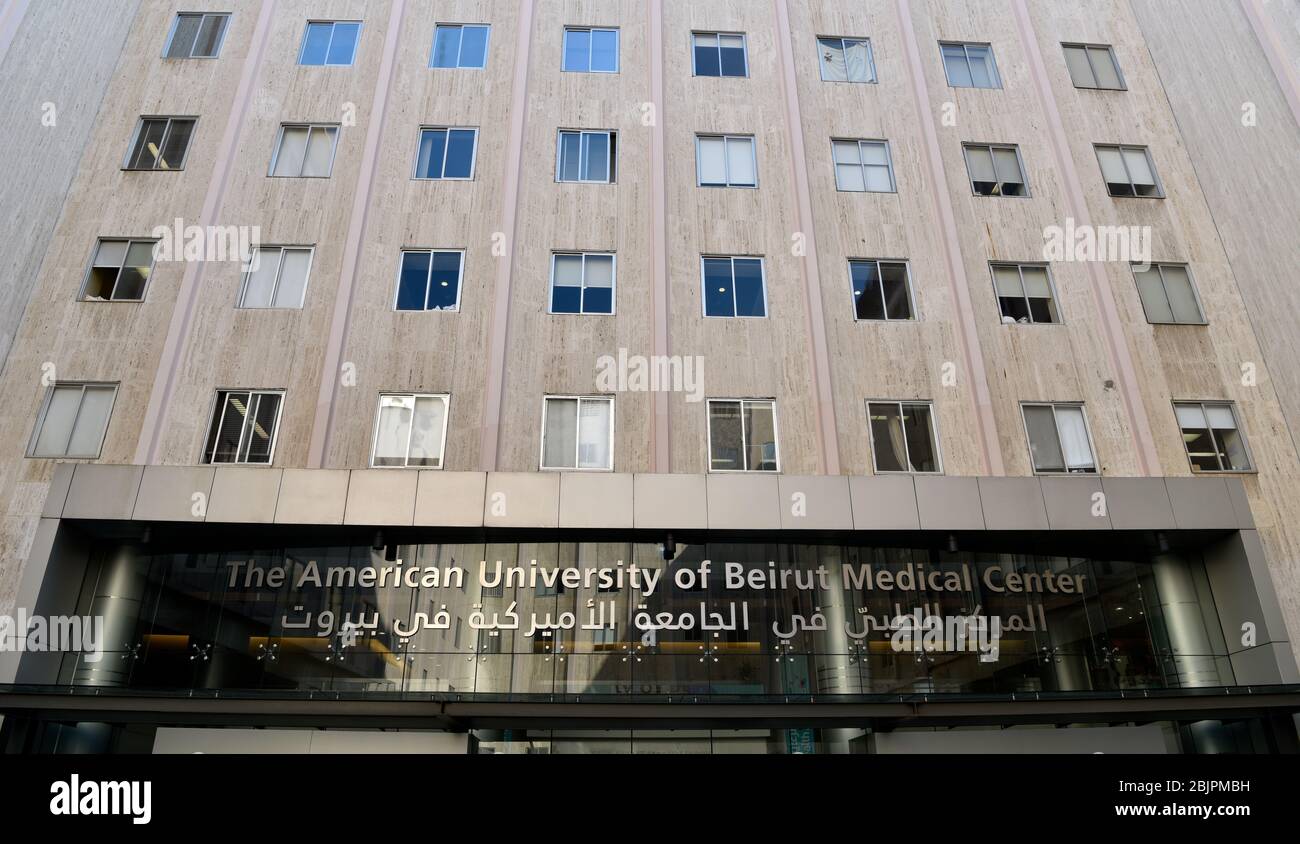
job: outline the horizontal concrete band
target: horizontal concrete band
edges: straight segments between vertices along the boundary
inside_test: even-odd
[[[717,530],[1017,530],[1249,530],[1255,528],[1244,487],[1237,477],[1097,477],[801,476],[765,474],[490,473],[425,470],[353,470],[64,464],[58,465],[43,514],[46,518],[304,525]]]

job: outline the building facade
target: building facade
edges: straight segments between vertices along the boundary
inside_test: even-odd
[[[230,0],[206,9],[165,1],[9,3],[0,6],[0,61],[20,179],[5,185],[4,361],[0,415],[0,610],[52,621],[44,637],[21,623],[4,658],[5,749],[393,748],[480,752],[621,750],[831,752],[992,749],[1294,750],[1300,680],[1290,635],[1300,630],[1297,272],[1300,261],[1300,9],[1295,2],[1158,0],[726,0]],[[54,618],[83,619],[98,650],[55,648]]]

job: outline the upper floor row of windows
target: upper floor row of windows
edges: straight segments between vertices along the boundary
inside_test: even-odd
[[[620,71],[620,30],[615,27],[564,27],[561,67],[564,72],[613,74]],[[355,61],[363,22],[338,20],[308,20],[298,54],[298,64],[308,66],[351,66]],[[739,32],[692,31],[690,40],[694,76],[746,78],[751,74],[746,33]],[[491,30],[490,24],[439,23],[435,27],[429,62],[430,68],[485,69]],[[817,42],[821,79],[829,82],[876,83],[877,71],[869,37],[818,36]],[[229,13],[184,13],[176,15],[163,52],[166,58],[218,58],[229,22]],[[968,42],[940,42],[939,48],[947,82],[951,87],[1002,88],[991,44]],[[1109,45],[1062,43],[1064,60],[1075,88],[1124,91],[1125,85],[1113,50]]]

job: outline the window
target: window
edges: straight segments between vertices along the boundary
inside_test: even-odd
[[[308,23],[299,58],[299,65],[330,66],[351,66],[354,61],[361,22],[352,22],[313,21]]]
[[[269,175],[276,177],[327,178],[331,175],[339,127],[332,125],[284,124],[281,128]]]
[[[1000,88],[1001,84],[998,75],[991,46],[987,44],[961,43],[942,43],[941,50],[948,84],[953,87]]]
[[[1125,88],[1112,48],[1107,45],[1062,44],[1066,62],[1074,86],[1078,88],[1121,90]]]
[[[708,432],[710,456],[710,471],[779,471],[779,461],[774,400],[721,399],[708,401]]]
[[[1110,195],[1128,197],[1163,197],[1163,192],[1156,178],[1149,152],[1146,147],[1109,145],[1096,145],[1096,150],[1102,173]]]
[[[1060,319],[1054,299],[1053,287],[1047,267],[1043,265],[1019,264],[992,264],[992,271],[1003,324],[1059,323]]]
[[[563,71],[568,72],[593,73],[617,73],[619,69],[619,30],[612,28],[566,28],[564,34]]]
[[[767,317],[763,262],[761,258],[723,257],[706,257],[702,258],[702,271],[704,315],[708,317]]]
[[[47,393],[28,447],[27,456],[37,458],[78,458],[95,459],[99,457],[116,394],[117,385],[88,383],[56,383]]]
[[[238,307],[252,309],[278,308],[285,309],[302,309],[313,253],[311,247],[261,247],[256,250],[253,264],[245,271]]]
[[[1202,312],[1193,282],[1186,266],[1177,264],[1134,264],[1133,271],[1147,321],[1154,324],[1172,323],[1177,324],[1205,324],[1206,320]]]
[[[459,295],[463,273],[464,253],[460,251],[406,250],[401,253],[401,263],[395,307],[397,311],[427,311],[436,310],[455,311],[459,309]]]
[[[823,37],[818,39],[819,54],[822,80],[835,82],[876,83],[876,76],[870,41],[866,39],[857,39],[833,37]]]
[[[557,182],[582,182],[611,183],[615,180],[616,164],[616,133],[608,131],[572,131],[564,130],[559,133],[557,161]]]
[[[936,473],[940,470],[931,403],[925,402],[880,402],[868,401],[867,408],[875,471],[879,473],[894,472]]]
[[[552,267],[550,314],[614,314],[615,260],[614,254],[586,253],[554,253]]]
[[[1024,404],[1023,411],[1034,471],[1040,473],[1082,473],[1095,474],[1097,470],[1083,407],[1079,404]]]
[[[380,396],[377,417],[371,466],[379,468],[414,467],[440,469],[443,465],[449,395],[384,394]]]
[[[755,148],[754,138],[750,136],[714,136],[698,135],[697,140],[697,169],[698,185],[706,187],[757,187]]]
[[[477,128],[423,128],[421,132],[415,175],[415,179],[448,180],[467,180],[473,177],[476,154]]]
[[[244,391],[218,391],[203,460],[205,464],[271,464],[283,396],[279,391]]]
[[[217,58],[223,42],[229,15],[224,13],[179,13],[175,19],[164,52],[164,57],[180,59],[191,58]]]
[[[914,318],[912,306],[908,266],[904,261],[851,260],[849,264],[854,305],[855,320],[909,320]]]
[[[196,120],[192,118],[154,117],[141,117],[124,168],[132,170],[182,170]]]
[[[697,32],[692,34],[694,66],[694,75],[704,77],[748,77],[746,38],[744,34],[737,34]]]
[[[1010,145],[962,144],[974,194],[982,196],[1000,196],[1025,197],[1029,195],[1027,185],[1019,155],[1018,147]]]
[[[887,141],[873,140],[833,140],[833,158],[835,166],[836,183],[838,191],[855,192],[895,192],[895,186],[889,147]]]
[[[483,69],[485,67],[490,28],[486,25],[460,25],[438,24],[435,29],[434,43],[430,59],[430,67],[438,68]]]
[[[546,397],[544,402],[541,469],[554,469],[612,470],[613,399],[605,397]]]
[[[83,288],[81,299],[87,301],[142,301],[153,269],[155,241],[149,240],[100,239],[97,243],[94,257]]]
[[[1228,402],[1175,402],[1174,407],[1193,472],[1252,471],[1252,466],[1248,453],[1244,436],[1240,430],[1233,405]]]

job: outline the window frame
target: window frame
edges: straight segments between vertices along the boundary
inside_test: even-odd
[[[615,396],[606,394],[545,394],[543,398],[543,408],[539,446],[539,456],[538,461],[539,471],[550,472],[613,472],[615,460],[615,415],[616,407]],[[583,401],[598,401],[607,403],[609,407],[608,422],[609,460],[607,467],[558,467],[545,465],[545,450],[549,405],[552,400],[577,400],[577,407],[575,421],[575,464],[580,462],[578,456],[581,443],[581,408]]]
[[[477,172],[478,141],[480,136],[479,126],[421,125],[417,131],[417,140],[413,159],[411,179],[416,181],[433,182],[471,182],[475,180]],[[472,131],[474,135],[473,150],[470,165],[470,174],[466,177],[453,177],[441,176],[437,178],[419,175],[420,151],[423,141],[423,134],[429,131],[440,131],[448,133],[448,141],[451,131]],[[444,152],[441,172],[445,173],[446,167],[448,143],[444,143]]]
[[[964,41],[941,41],[939,43],[941,54],[941,61],[945,74],[945,80],[950,88],[958,88],[982,90],[1002,90],[1003,86],[1000,71],[998,67],[995,52],[990,42]],[[943,51],[943,47],[961,47],[963,51],[963,57],[967,66],[967,71],[973,80],[974,76],[970,71],[969,46],[984,47],[988,49],[990,69],[993,82],[992,86],[954,85],[948,72],[947,59]]]
[[[264,466],[269,467],[274,465],[279,435],[279,426],[283,417],[286,399],[286,390],[282,388],[277,389],[216,387],[210,402],[209,425],[204,437],[200,465],[207,466],[246,466],[253,467]],[[214,423],[216,425],[217,439],[224,422],[224,403],[218,404],[224,394],[228,398],[231,393],[247,393],[251,399],[254,395],[275,395],[281,398],[277,407],[273,431],[271,435],[267,461],[254,463],[245,461],[215,462],[208,452],[207,440],[212,437]],[[241,450],[244,443],[244,433],[241,429],[240,440],[236,447],[236,455]],[[222,415],[219,422],[216,415],[219,411]]]
[[[460,312],[464,287],[464,278],[466,259],[466,249],[410,247],[402,247],[399,252],[397,275],[391,307],[392,312],[400,314],[455,313]],[[432,282],[433,256],[440,253],[460,255],[458,275],[456,302],[454,308],[428,308],[428,298]],[[424,298],[425,307],[419,310],[398,308],[401,294],[401,283],[403,274],[405,257],[408,253],[413,254],[430,254],[430,264],[426,279]]]
[[[618,263],[617,253],[613,251],[554,250],[551,252],[547,315],[568,316],[616,316]],[[583,259],[582,274],[582,285],[580,289],[580,308],[582,301],[582,295],[587,288],[587,257],[611,257],[611,308],[608,313],[580,310],[576,312],[559,312],[554,309],[555,279],[557,260],[560,256],[575,257],[579,256]]]
[[[446,446],[447,436],[450,425],[450,393],[427,393],[392,391],[381,391],[377,397],[375,417],[372,433],[372,442],[368,467],[372,469],[404,471],[414,469],[418,471],[442,471],[446,464]],[[410,465],[410,444],[414,426],[408,436],[404,458],[404,464],[400,466],[381,466],[376,464],[379,428],[382,416],[383,402],[384,398],[409,398],[415,401],[424,398],[441,399],[443,404],[443,426],[440,440],[439,461],[438,466],[428,466],[422,465],[414,466]]]
[[[1086,477],[1102,477],[1101,465],[1087,414],[1085,401],[1021,401],[1019,405],[1023,431],[1025,436],[1032,473],[1036,476],[1059,477],[1081,476]],[[1056,412],[1058,408],[1079,408],[1082,417],[1093,467],[1092,471],[1071,471],[1067,464],[1061,471],[1040,470],[1035,463],[1033,448],[1025,409],[1029,407],[1048,407],[1052,409],[1054,428],[1057,439],[1057,448],[1062,452],[1064,464],[1064,449],[1061,442],[1060,427]]]
[[[160,241],[156,238],[106,237],[97,237],[95,241],[76,301],[94,304],[127,303],[145,303],[158,260],[151,247],[151,259],[147,276],[139,298],[120,298],[92,299],[87,297],[87,292],[99,250],[104,243],[120,242],[127,243],[122,262],[125,262],[132,246],[137,243],[147,243],[156,248]],[[114,290],[121,279],[121,271],[126,267],[124,263],[118,266],[118,276],[114,283]]]
[[[746,32],[726,31],[691,30],[689,43],[692,62],[692,78],[743,79],[751,79],[751,65],[748,50],[748,40]],[[740,76],[727,75],[720,72],[717,76],[708,75],[702,76],[698,71],[696,60],[696,36],[714,36],[718,38],[719,65],[721,69],[721,38],[725,36],[741,38],[745,65],[745,73]]]
[[[770,315],[770,309],[766,279],[766,262],[764,257],[751,255],[724,255],[708,253],[703,253],[700,257],[700,284],[702,316],[706,319],[768,319]],[[760,316],[740,315],[736,306],[736,291],[734,262],[738,260],[755,260],[759,261],[763,298],[763,309],[764,313]],[[733,314],[729,316],[721,315],[710,315],[707,310],[707,304],[708,298],[705,291],[706,276],[705,271],[705,260],[731,260],[731,283]]]
[[[1068,61],[1066,63],[1067,73],[1070,77],[1073,87],[1080,90],[1115,91],[1128,91],[1126,80],[1117,58],[1112,44],[1107,44],[1076,42],[1061,42],[1064,58],[1064,51],[1072,48],[1077,49],[1082,49],[1094,81],[1100,79],[1097,75],[1090,50],[1105,50],[1109,55],[1114,70],[1119,82],[1119,87],[1111,87],[1098,85],[1088,86],[1079,85],[1070,71]]]
[[[1149,261],[1144,264],[1130,264],[1130,269],[1133,274],[1136,290],[1143,309],[1144,316],[1150,325],[1180,325],[1205,326],[1209,323],[1190,264],[1178,262],[1157,262]],[[1200,318],[1199,321],[1154,321],[1148,312],[1137,276],[1138,267],[1145,265],[1158,272],[1163,292],[1173,314],[1172,300],[1168,296],[1168,284],[1165,279],[1164,269],[1174,267],[1181,268],[1185,273]]]
[[[121,169],[130,172],[180,172],[184,170],[197,132],[199,117],[187,115],[141,115],[138,119],[130,140]],[[159,121],[166,120],[164,133],[159,145],[159,154],[170,139],[173,121],[190,121],[192,125],[190,137],[178,166],[169,168],[160,168],[156,166],[149,168],[131,166],[131,161],[144,130],[146,121]]]
[[[296,65],[302,67],[355,67],[364,22],[360,20],[346,20],[312,19],[308,18],[304,27],[297,58]],[[332,44],[335,28],[340,24],[355,24],[357,28],[356,40],[351,51],[349,62],[345,64],[336,64],[328,62],[328,57]],[[307,45],[310,29],[313,24],[327,24],[331,25],[330,39],[325,51],[327,60],[319,64],[305,64],[302,60]]]
[[[756,138],[753,134],[703,133],[696,132],[695,137],[695,145],[697,169],[697,187],[712,189],[736,189],[757,190],[759,186],[759,174],[757,156],[757,143]],[[703,162],[701,154],[701,144],[702,140],[722,140],[724,145],[724,159],[727,172],[726,176],[727,184],[706,183],[703,180]],[[730,158],[727,152],[729,144],[733,141],[748,140],[751,151],[751,160],[753,164],[754,181],[752,185],[732,183],[730,173]]]
[[[173,15],[172,23],[163,47],[162,56],[164,60],[182,61],[194,59],[205,60],[214,60],[219,58],[229,31],[232,12],[203,12],[179,10]],[[193,56],[193,47],[202,31],[203,22],[209,17],[224,17],[225,21],[213,55],[209,56]],[[169,56],[177,30],[182,16],[193,16],[194,14],[201,17],[200,25],[195,34],[195,41],[191,43],[189,53],[184,56]]]
[[[435,70],[486,70],[491,44],[491,24],[483,23],[456,23],[444,21],[445,22],[435,22],[434,33],[426,69]],[[433,64],[437,46],[438,31],[442,28],[457,28],[461,30],[461,40],[458,45],[457,62],[454,66],[441,66]],[[488,31],[484,42],[483,63],[478,66],[468,66],[460,64],[463,51],[463,32],[464,28],[482,28]]]
[[[841,84],[878,84],[878,70],[875,63],[874,50],[870,37],[835,36],[829,35],[816,35],[815,40],[818,47],[818,58],[820,81]],[[868,65],[871,73],[871,78],[866,80],[854,80],[850,79],[842,80],[827,79],[825,75],[825,67],[820,50],[822,41],[839,41],[841,53],[846,52],[845,43],[849,41],[865,43],[867,48]]]
[[[1226,399],[1172,399],[1171,403],[1174,413],[1174,420],[1181,439],[1183,430],[1177,415],[1179,406],[1198,406],[1208,425],[1209,420],[1207,411],[1208,407],[1226,407],[1232,415],[1248,464],[1248,468],[1207,470],[1194,468],[1188,442],[1183,438],[1184,452],[1189,462],[1189,467],[1193,476],[1208,475],[1212,476],[1258,474],[1259,470],[1241,416],[1237,411],[1237,402]],[[1206,428],[1213,441],[1216,449],[1220,449],[1218,438],[1213,434],[1214,428]],[[1217,461],[1222,465],[1219,455],[1225,452],[1217,450],[1215,454]]]
[[[898,323],[919,322],[920,318],[915,299],[915,290],[909,260],[905,259],[875,258],[855,258],[851,257],[847,259],[849,299],[851,311],[855,323],[878,323],[883,322]],[[888,316],[888,310],[883,283],[881,287],[881,295],[882,309],[886,315],[883,319],[870,319],[859,317],[857,313],[857,296],[855,295],[853,273],[854,264],[875,264],[878,277],[880,274],[880,264],[902,264],[905,270],[910,315],[907,319],[892,318]]]
[[[706,399],[706,432],[705,443],[707,472],[711,474],[744,474],[781,475],[781,458],[779,424],[776,399],[764,397],[754,398],[716,397]],[[770,470],[745,468],[737,469],[715,469],[713,465],[712,444],[712,406],[718,403],[738,403],[740,407],[741,433],[742,439],[740,452],[747,463],[749,446],[747,433],[744,423],[745,404],[767,404],[771,405],[774,449],[775,448],[774,469]]]
[[[283,259],[286,251],[308,251],[308,262],[302,290],[302,295],[298,305],[293,307],[274,306],[258,307],[244,305],[248,290],[248,284],[251,278],[251,270],[245,269],[242,274],[240,287],[236,305],[236,310],[261,311],[288,311],[303,310],[305,306],[305,299],[314,265],[315,245],[271,244],[258,244],[251,247],[254,252],[273,249],[279,250],[279,256],[276,276],[270,299],[273,303],[283,277],[284,264]]]
[[[989,267],[995,302],[999,315],[1000,325],[1065,325],[1064,317],[1050,262],[989,261]],[[1005,321],[1008,316],[1002,312],[1001,300],[1002,296],[998,290],[996,271],[997,267],[1016,267],[1019,276],[1023,298],[1031,318],[1029,322],[1023,323],[1017,320],[1009,323]],[[1023,269],[1027,267],[1040,268],[1044,269],[1051,296],[1050,300],[1057,319],[1048,323],[1032,320],[1032,310],[1029,306],[1029,299],[1038,297],[1029,297],[1026,292]]]
[[[47,388],[38,412],[34,428],[31,432],[24,457],[32,459],[57,460],[98,460],[102,454],[121,382],[85,381],[56,381]],[[69,432],[69,438],[62,455],[40,455],[36,453],[36,447],[48,416],[56,391],[60,388],[81,388],[77,406]],[[68,454],[67,449],[76,430],[76,423],[80,418],[87,388],[111,388],[112,396],[99,440],[95,454]]]
[[[561,73],[581,73],[615,75],[621,73],[622,61],[622,43],[620,27],[601,26],[564,25],[561,47]],[[592,68],[592,52],[589,45],[587,70],[572,70],[566,67],[567,41],[570,32],[610,32],[614,33],[616,43],[615,70],[597,70]]]
[[[560,184],[588,184],[611,185],[617,183],[617,146],[618,130],[561,128],[557,130],[555,183]],[[602,135],[606,136],[608,154],[607,159],[606,176],[604,180],[579,178],[575,180],[561,178],[563,173],[564,137],[566,135],[579,135],[579,172],[583,170],[583,158],[586,154],[583,142],[584,135]],[[475,144],[477,153],[477,137]]]
[[[1149,146],[1113,143],[1094,143],[1093,146],[1103,184],[1106,188],[1108,196],[1115,198],[1136,199],[1165,199],[1166,195],[1162,180],[1155,165]],[[1129,186],[1134,192],[1130,194],[1116,194],[1110,191],[1110,183],[1106,180],[1104,166],[1101,161],[1100,153],[1103,149],[1116,151],[1119,155],[1129,181]],[[1127,151],[1141,151],[1146,158],[1148,168],[1153,176],[1155,193],[1148,195],[1141,195],[1136,192],[1136,184],[1133,180],[1123,153]]]
[[[1018,144],[974,142],[962,142],[962,152],[972,196],[983,198],[1025,199],[1033,198],[1024,161]],[[985,150],[989,152],[991,162],[994,168],[994,175],[998,176],[996,159],[993,154],[995,150],[1012,151],[1016,157],[1023,193],[1018,195],[1008,195],[1001,191],[1002,186],[1007,183],[1000,180],[996,182],[998,192],[989,194],[982,194],[975,190],[975,181],[969,155],[971,149]]]
[[[331,178],[338,151],[339,141],[343,131],[340,123],[282,122],[279,127],[267,175],[269,178],[288,179],[323,179],[327,180]],[[282,152],[282,147],[285,131],[289,128],[308,128],[308,136],[304,151],[303,161],[298,173],[294,175],[277,175],[275,171],[278,160]],[[328,174],[323,176],[303,175],[302,169],[306,164],[307,158],[306,151],[310,146],[311,136],[314,131],[334,128],[334,139],[331,150],[331,154]]]
[[[832,148],[831,162],[837,193],[870,194],[898,194],[896,175],[892,159],[892,150],[890,142],[886,139],[876,138],[861,138],[833,137],[831,139]],[[870,166],[880,166],[864,164],[862,153],[862,144],[883,144],[890,182],[890,191],[877,191],[866,189],[859,191],[846,189],[841,186],[839,175],[840,164],[836,159],[835,154],[836,144],[840,143],[853,143],[857,145],[859,158],[857,165],[862,171],[864,181],[866,185],[866,168]]]
[[[942,451],[933,399],[876,399],[868,398],[864,400],[869,446],[871,450],[873,473],[879,475],[922,475],[931,476],[944,474]],[[902,407],[906,405],[923,406],[929,410],[930,427],[929,431],[934,450],[935,470],[931,471],[913,470],[909,468],[904,470],[883,470],[879,468],[876,451],[875,438],[871,422],[871,408],[873,404],[893,405],[898,407],[901,419]],[[904,442],[906,465],[911,467],[910,448],[904,435]]]

